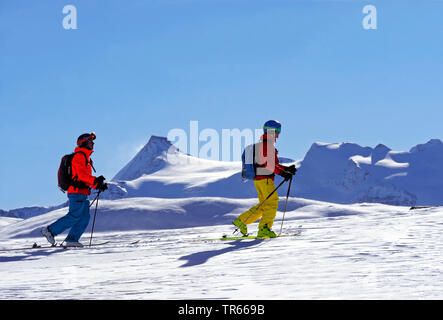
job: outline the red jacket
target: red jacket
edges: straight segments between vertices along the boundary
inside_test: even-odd
[[[80,181],[84,182],[87,187],[83,188],[78,188],[71,185],[68,189],[68,194],[77,193],[86,195],[90,195],[90,188],[95,188],[98,186],[94,182],[96,177],[92,175],[92,163],[90,157],[93,151],[85,148],[80,147],[76,147],[75,152],[83,152],[81,153],[76,153],[73,158],[71,166],[72,168],[72,177]]]
[[[256,153],[256,165],[257,163],[256,171],[256,176],[253,180],[269,179],[275,180],[274,179],[275,174],[281,175],[285,171],[285,167],[279,164],[279,160],[277,156],[278,152],[274,146],[275,140],[270,138],[265,132],[261,138],[260,142],[255,145],[257,146]]]

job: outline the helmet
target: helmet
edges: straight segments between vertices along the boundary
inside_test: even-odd
[[[94,132],[90,133],[85,133],[79,136],[77,140],[77,145],[79,146],[88,141],[89,140],[95,140],[96,138],[96,136]]]
[[[266,134],[267,132],[267,130],[273,130],[277,133],[280,133],[281,131],[281,124],[279,121],[275,120],[268,120],[264,125],[263,129]]]

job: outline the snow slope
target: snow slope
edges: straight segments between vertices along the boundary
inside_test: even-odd
[[[127,198],[115,200],[100,200],[96,217],[95,232],[103,232],[169,229],[219,225],[223,224],[228,225],[237,216],[256,203],[257,199],[236,199],[212,197],[201,197],[176,199],[141,197],[137,198]],[[39,231],[42,227],[50,224],[67,213],[67,208],[63,208],[42,215],[23,220],[0,227],[0,239],[23,238],[36,236],[40,235]],[[313,202],[305,199],[292,199],[288,203],[288,211]],[[285,199],[281,198],[280,203],[281,208]],[[91,222],[86,232],[90,232]],[[94,214],[94,206],[90,214]]]
[[[22,219],[11,217],[0,217],[0,228],[7,225],[20,221],[22,221]]]
[[[0,217],[7,217],[25,219],[43,214],[60,208],[66,207],[68,204],[67,200],[65,203],[55,206],[42,206],[44,207],[38,206],[26,207],[14,209],[7,211],[0,210]]]
[[[138,228],[125,226],[126,231],[118,231],[115,225],[111,231],[94,233],[94,241],[111,240],[109,244],[95,248],[79,249],[56,249],[0,252],[0,290],[2,299],[389,299],[441,299],[443,295],[443,261],[441,257],[443,242],[441,235],[443,216],[443,208],[411,210],[407,207],[391,206],[379,204],[362,204],[342,205],[292,198],[282,231],[288,234],[303,224],[303,232],[300,236],[263,240],[247,240],[235,242],[202,242],[195,239],[218,236],[232,231],[232,226],[224,224],[170,229],[145,230],[141,217],[136,218],[143,224]],[[107,202],[98,217],[97,225],[113,225],[112,219],[124,222],[124,207],[130,204],[130,199]],[[15,231],[1,229],[0,248],[28,245],[35,242],[42,243],[42,237],[22,238],[26,228],[19,228]],[[159,199],[150,204],[143,201],[133,203],[128,215],[132,221],[137,207],[157,206],[170,209],[170,214],[185,217],[186,200],[177,200],[177,205],[169,199]],[[249,205],[248,200],[236,199],[232,200],[212,199],[215,204],[239,208]],[[20,222],[30,227],[46,222],[58,214],[54,212],[48,218],[36,217]],[[221,221],[236,215],[236,208],[223,215]],[[279,211],[274,229],[280,228],[282,215]],[[198,214],[193,215],[189,212],[189,220],[201,218]],[[90,236],[87,232],[81,240],[87,242]],[[257,225],[253,224],[249,230],[256,232]],[[136,244],[128,244],[137,240],[142,240]]]

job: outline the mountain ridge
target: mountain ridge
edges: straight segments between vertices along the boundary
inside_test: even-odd
[[[443,142],[439,139],[430,139],[428,142],[414,146],[408,151],[395,151],[380,142],[375,148],[361,146],[355,143],[347,142],[336,143],[314,142],[302,160],[296,161],[280,156],[286,164],[295,163],[298,169],[290,195],[308,199],[339,203],[375,202],[393,205],[443,205],[440,194],[443,194]],[[245,182],[240,178],[241,162],[217,161],[197,158],[182,152],[164,137],[153,135],[142,149],[117,173],[109,183],[109,190],[101,195],[101,198],[111,200],[132,197],[153,197],[168,198],[201,197],[256,198],[256,192],[252,182]],[[0,216],[16,217],[24,219],[66,206],[66,202],[58,206],[44,207],[35,206],[4,211],[0,210]],[[287,190],[283,187],[279,191],[280,196],[284,196]],[[276,176],[276,184],[281,182],[281,178]]]

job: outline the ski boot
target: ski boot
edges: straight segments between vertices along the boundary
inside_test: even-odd
[[[257,238],[276,238],[277,236],[277,234],[271,230],[269,228],[266,223],[263,227],[259,228],[259,230],[257,234]]]
[[[50,244],[54,246],[55,244],[55,240],[54,236],[51,231],[50,231],[48,227],[45,227],[41,229],[41,233],[47,240]]]
[[[231,222],[239,229],[243,236],[247,236],[248,234],[247,226],[238,218]]]
[[[65,240],[62,244],[62,246],[66,248],[71,247],[85,247],[80,242],[76,241],[67,241]]]

